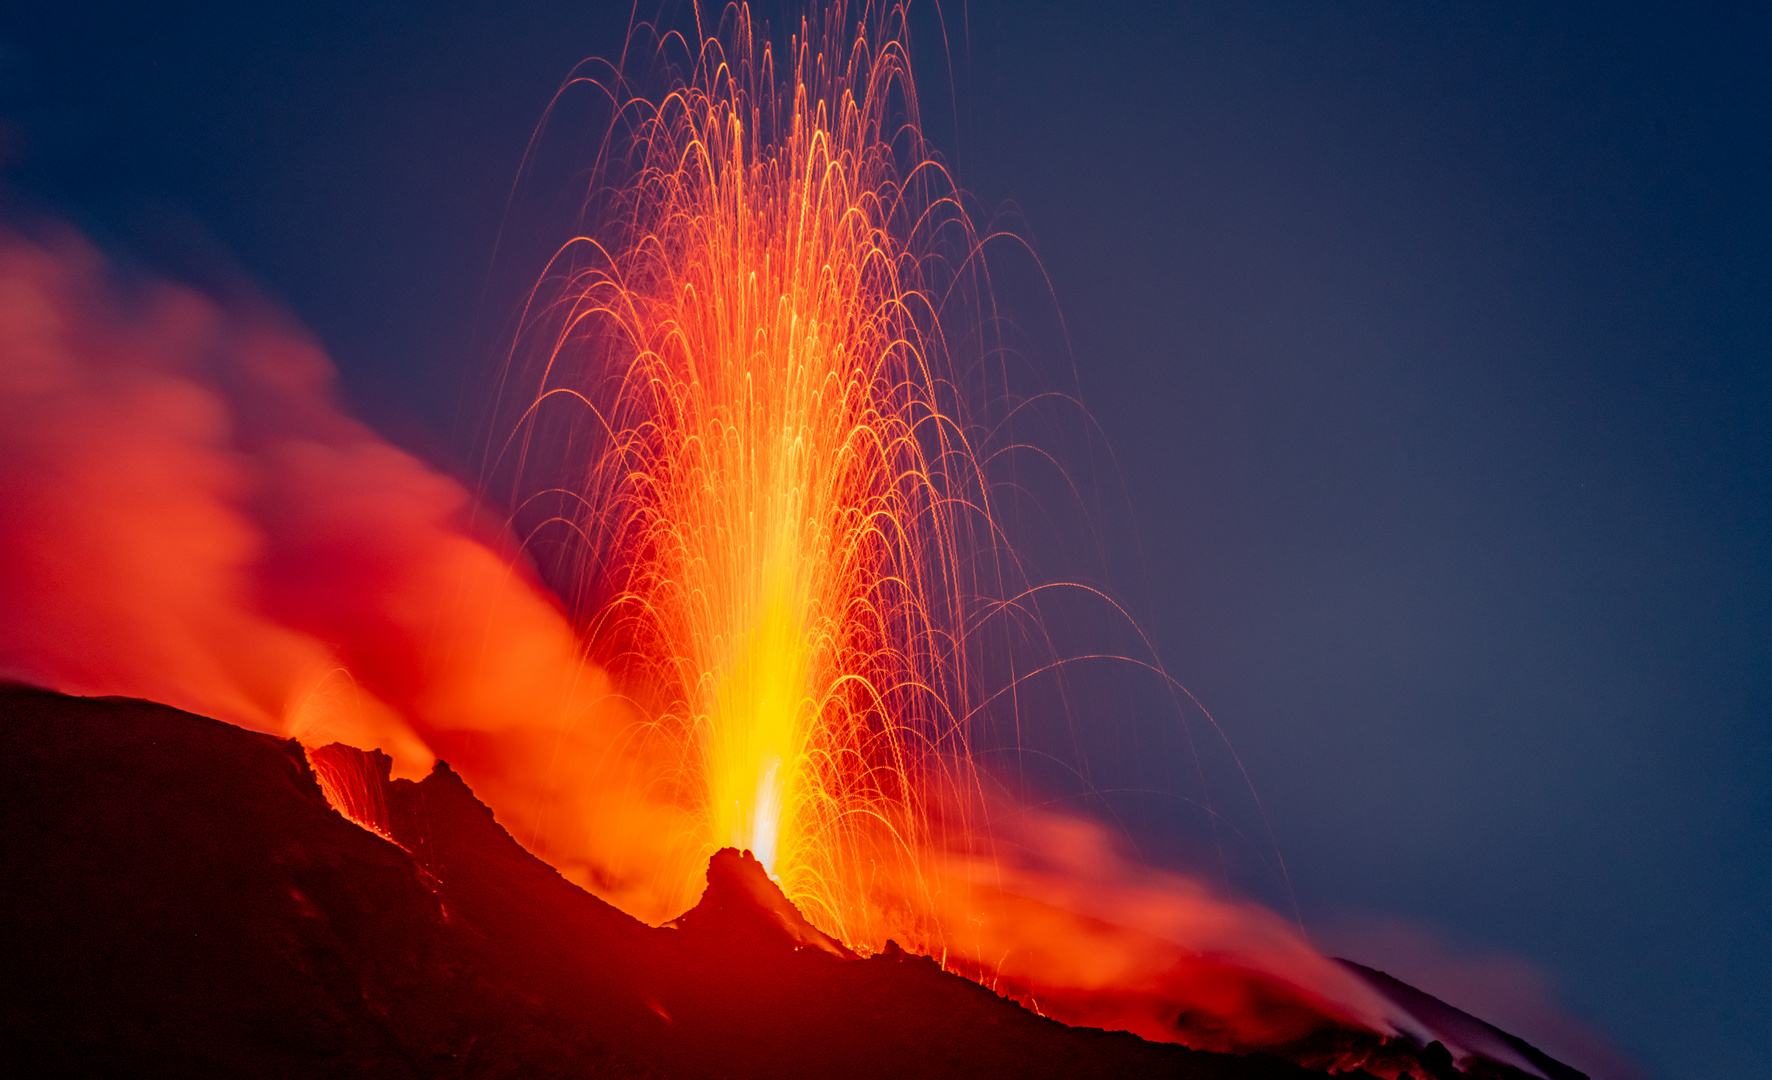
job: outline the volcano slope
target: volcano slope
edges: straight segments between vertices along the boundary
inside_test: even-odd
[[[385,757],[330,747],[315,759],[368,780],[378,835],[332,810],[300,745],[142,701],[72,698],[30,688],[0,685],[0,1034],[15,1075],[299,1077],[1173,1077],[1194,1080],[1299,1080],[1324,1074],[1292,1062],[1416,1077],[1460,1075],[1444,1046],[1335,1030],[1279,1058],[1226,1056],[1055,1023],[895,947],[863,961],[805,921],[747,854],[716,854],[702,902],[667,928],[649,928],[573,885],[518,845],[445,763],[422,782],[388,781]],[[1530,1072],[1480,1059],[1468,1075],[1567,1079],[1581,1075],[1547,1059]]]

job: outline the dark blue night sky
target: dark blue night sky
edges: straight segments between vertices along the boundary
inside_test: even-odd
[[[954,74],[934,32],[917,39],[930,133],[987,216],[1001,207],[1038,252],[1053,298],[1023,261],[1006,258],[1000,283],[1036,376],[1077,390],[1096,429],[1073,466],[1094,485],[1099,558],[1073,572],[1123,597],[1170,671],[1217,717],[1260,796],[1303,920],[1323,941],[1450,996],[1487,970],[1492,988],[1541,973],[1552,996],[1655,1078],[1725,1080],[1763,1073],[1772,1009],[1772,35],[1764,8],[1401,4],[1010,4],[988,1],[944,10]],[[168,274],[250,281],[290,308],[332,351],[356,411],[433,460],[472,474],[480,381],[497,355],[513,280],[540,236],[506,206],[530,132],[574,62],[621,48],[626,4],[12,5],[0,17],[0,108],[12,215],[52,214]],[[1086,746],[1098,788],[1156,788],[1196,770],[1155,706]],[[1184,857],[1162,837],[1165,815],[1128,796],[1110,807],[1153,857]]]

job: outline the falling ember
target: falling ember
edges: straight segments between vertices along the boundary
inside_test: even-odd
[[[921,142],[900,11],[865,12],[852,38],[849,11],[839,3],[823,25],[803,21],[781,64],[742,8],[728,8],[726,33],[703,40],[689,77],[656,103],[625,98],[620,113],[641,115],[632,132],[626,178],[603,208],[602,228],[562,249],[538,310],[547,371],[537,412],[563,397],[588,403],[602,442],[584,484],[583,530],[596,560],[580,569],[592,639],[623,644],[609,662],[653,704],[651,736],[682,748],[676,774],[694,811],[675,903],[693,897],[707,855],[723,845],[751,849],[792,898],[850,940],[875,940],[881,931],[868,881],[912,874],[929,840],[925,798],[968,754],[955,708],[965,679],[956,643],[961,509],[977,509],[977,467],[946,391],[940,310],[953,277],[931,270],[941,239],[965,256],[976,241],[955,199],[922,196],[941,176]]]

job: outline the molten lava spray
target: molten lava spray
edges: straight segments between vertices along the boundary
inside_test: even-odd
[[[802,22],[781,64],[740,6],[691,58],[691,74],[657,102],[622,98],[626,149],[607,168],[626,173],[600,207],[596,229],[560,251],[531,339],[543,343],[538,413],[560,403],[589,406],[598,453],[585,478],[581,524],[590,556],[577,569],[590,633],[629,687],[651,706],[647,737],[679,750],[669,778],[689,813],[674,861],[654,883],[661,915],[693,902],[708,855],[723,845],[752,850],[795,902],[846,940],[873,943],[911,929],[882,911],[880,898],[914,880],[931,840],[930,800],[969,776],[965,731],[956,718],[966,680],[959,637],[965,516],[982,510],[977,466],[947,383],[941,315],[958,281],[939,267],[942,236],[963,261],[977,243],[955,198],[923,195],[941,176],[921,142],[900,9],[854,13],[838,3],[821,24]]]

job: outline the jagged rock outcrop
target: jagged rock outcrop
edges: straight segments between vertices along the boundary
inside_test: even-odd
[[[998,1077],[1177,1077],[1201,1080],[1300,1080],[1323,1075],[1275,1059],[1203,1053],[1108,1031],[1063,1027],[894,946],[863,961],[803,918],[750,856],[728,850],[714,856],[703,901],[669,927],[647,927],[577,887],[519,846],[445,763],[422,782],[389,781],[386,757],[337,747],[314,755],[330,784],[351,784],[361,828],[331,809],[308,757],[296,744],[141,701],[77,698],[0,685],[0,1035],[18,1075],[236,1077]],[[1393,1042],[1384,1061],[1429,1073],[1417,1050]]]

